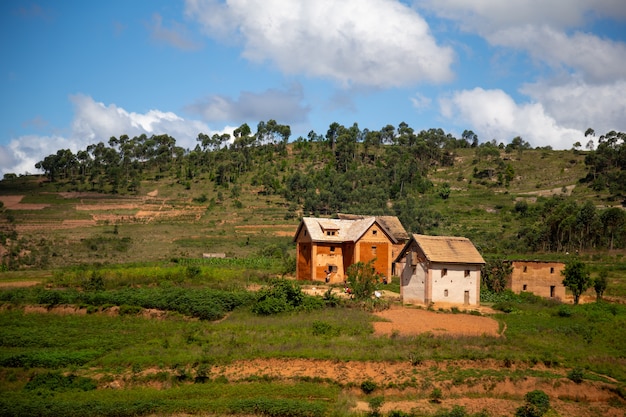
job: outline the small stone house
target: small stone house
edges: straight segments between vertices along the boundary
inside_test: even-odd
[[[476,306],[480,305],[480,292],[481,268],[485,262],[478,251],[469,239],[463,237],[431,236],[413,234],[396,259],[397,267],[400,272],[401,296],[403,303],[429,305],[433,303],[455,305]]]
[[[525,292],[531,292],[538,296],[563,300],[565,299],[566,290],[563,284],[564,276],[560,273],[565,269],[565,264],[561,262],[543,261],[511,260],[512,272],[507,283],[507,287],[516,293]]]
[[[409,237],[397,218],[390,216],[383,216],[379,217],[354,215],[340,215],[338,219],[304,217],[301,222],[294,237],[296,245],[296,279],[301,280],[326,281],[330,283],[343,283],[347,278],[347,270],[350,265],[359,262],[366,263],[373,260],[373,266],[376,272],[390,279],[393,273],[392,264],[394,257],[401,249]]]

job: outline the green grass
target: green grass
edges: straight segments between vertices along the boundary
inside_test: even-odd
[[[6,393],[0,401],[0,414],[4,416],[117,416],[134,416],[150,414],[162,415],[212,413],[220,415],[225,414],[259,414],[263,415],[315,417],[324,415],[336,403],[339,391],[336,386],[310,383],[280,384],[268,383],[230,384],[209,382],[204,384],[182,385],[166,390],[141,388],[127,389],[123,391],[113,390],[56,393],[52,396],[44,396],[35,397],[19,392]]]
[[[559,314],[564,306],[529,296],[508,298],[517,306],[514,313],[496,315],[497,319],[506,324],[506,337],[469,337],[437,336],[427,333],[415,336],[376,336],[373,332],[372,315],[360,309],[348,306],[266,316],[254,315],[247,306],[240,306],[220,321],[197,321],[181,315],[171,315],[164,319],[149,319],[131,314],[112,316],[102,313],[75,315],[25,313],[15,304],[5,302],[0,314],[0,415],[161,415],[201,413],[323,416],[334,410],[344,410],[339,415],[349,415],[345,393],[348,386],[329,380],[310,381],[305,379],[278,380],[260,375],[240,381],[228,381],[219,376],[219,366],[239,361],[275,358],[299,358],[338,361],[388,361],[408,364],[405,375],[387,383],[384,387],[399,389],[397,397],[401,399],[403,389],[410,388],[418,398],[425,398],[434,386],[473,386],[488,387],[507,380],[522,381],[530,377],[558,383],[570,369],[581,369],[584,379],[604,382],[619,387],[611,378],[626,384],[626,365],[623,348],[626,344],[626,307],[607,303],[567,306],[568,315]],[[101,384],[121,379],[132,383],[123,390],[82,391],[71,387],[89,386],[87,378],[63,391],[47,391],[45,386],[38,388],[36,397],[23,387],[36,376],[58,371],[63,375],[76,374],[88,378],[98,375]],[[196,291],[222,285],[217,278],[204,280],[204,288],[183,285],[169,288],[191,297]],[[15,289],[1,292],[5,295],[52,294],[48,289]],[[159,294],[161,287],[148,285],[140,291],[146,296]],[[417,377],[422,370],[411,365],[431,363],[427,376]],[[501,369],[481,365],[485,359],[501,361]],[[145,369],[157,369],[157,373],[150,377],[138,374]],[[165,384],[165,390],[147,388],[150,382]],[[206,375],[202,385],[191,382],[201,375]],[[105,293],[136,290],[120,287]],[[69,294],[72,288],[59,291]],[[227,260],[210,260],[218,264]]]
[[[417,353],[422,360],[494,359],[570,367],[583,366],[588,369],[626,382],[626,367],[613,365],[624,362],[623,347],[626,343],[626,308],[618,305],[592,304],[571,307],[571,317],[559,317],[558,307],[519,304],[517,312],[497,317],[506,323],[506,338],[434,336],[430,335],[382,337],[373,335],[370,315],[362,310],[350,308],[326,309],[271,316],[256,316],[246,308],[238,308],[218,323],[177,320],[148,320],[133,316],[109,317],[105,315],[69,316],[26,314],[14,310],[1,313],[3,342],[0,352],[4,361],[21,360],[35,364],[44,363],[47,356],[51,367],[63,366],[65,361],[73,365],[93,365],[113,367],[139,363],[143,366],[156,366],[160,364],[193,363],[209,359],[218,362],[259,358],[306,358],[343,360],[406,361]]]

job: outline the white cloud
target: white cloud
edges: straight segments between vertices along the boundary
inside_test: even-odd
[[[556,28],[564,29],[581,26],[589,19],[607,17],[615,19],[626,19],[626,9],[622,0],[516,0],[512,1],[490,0],[413,0],[414,7],[427,9],[442,17],[458,21],[463,29],[484,35],[515,26],[524,26],[529,24],[539,26],[546,25]]]
[[[0,174],[11,173],[22,174],[28,172],[36,172],[35,164],[46,156],[56,152],[61,149],[69,149],[74,152],[101,141],[107,143],[110,137],[126,134],[131,137],[143,134],[151,135],[168,134],[176,139],[176,145],[185,148],[195,148],[197,135],[202,132],[207,134],[220,133],[212,130],[203,122],[192,120],[186,120],[171,112],[164,112],[157,110],[151,110],[145,113],[128,112],[124,109],[113,104],[107,106],[86,95],[74,95],[69,98],[74,106],[74,117],[71,128],[71,133],[66,136],[49,136],[27,135],[13,139],[7,146],[0,147]]]
[[[76,149],[76,143],[69,139],[59,136],[48,136],[27,135],[11,140],[7,146],[0,146],[0,173],[3,175],[7,173],[21,174],[38,172],[34,165],[41,160],[46,156],[56,152],[61,149]]]
[[[449,97],[440,99],[441,114],[447,118],[453,119],[457,125],[468,124],[470,129],[477,133],[481,141],[487,141],[495,138],[497,142],[509,143],[513,137],[520,136],[534,147],[541,146],[551,146],[555,149],[569,149],[577,141],[581,141],[584,137],[584,131],[560,126],[553,117],[547,114],[541,103],[518,104],[507,94],[501,90],[485,90],[481,88],[470,90],[458,91]]]
[[[417,0],[413,3],[418,7],[427,8],[439,16],[456,21],[463,30],[481,35],[492,45],[519,49],[525,51],[539,63],[544,63],[554,68],[564,67],[582,75],[592,82],[612,81],[626,76],[626,69],[623,64],[626,60],[626,44],[581,31],[588,23],[603,17],[617,20],[626,19],[626,10],[623,0],[554,0],[547,2],[543,0],[525,0],[506,2],[498,0]],[[570,34],[569,29],[578,29]]]
[[[203,119],[209,121],[231,121],[252,120],[256,121],[273,119],[283,123],[297,123],[305,121],[310,108],[301,104],[303,93],[300,85],[294,84],[287,90],[269,89],[261,93],[241,92],[237,100],[219,95],[213,95],[198,101],[187,108],[188,111],[202,115]]]
[[[624,93],[626,89],[626,80],[617,81],[613,83],[600,85],[591,85],[579,80],[575,80],[560,84],[552,84],[541,82],[525,85],[521,91],[536,101],[541,102],[545,109],[550,114],[561,124],[583,131],[590,127],[602,134],[612,130],[621,131],[626,131],[626,97]]]
[[[423,82],[445,82],[453,77],[450,67],[454,59],[452,48],[437,45],[425,20],[413,10],[402,3],[392,0],[346,0],[338,2],[330,0],[303,1],[261,0],[234,0],[224,3],[213,0],[187,0],[187,14],[195,18],[202,24],[209,35],[243,43],[243,57],[257,63],[268,61],[286,73],[331,79],[345,86],[397,87]]]
[[[202,122],[191,120],[186,120],[172,112],[164,112],[157,110],[151,110],[145,113],[129,112],[113,104],[106,106],[102,103],[94,101],[91,97],[82,95],[74,95],[69,98],[74,105],[75,115],[72,124],[72,136],[82,138],[83,146],[99,141],[107,142],[110,137],[125,134],[131,137],[145,133],[149,135],[168,134],[176,139],[178,146],[186,147],[194,147],[197,134],[201,132],[206,133],[210,131],[209,127]]]
[[[419,111],[427,108],[430,107],[431,103],[432,100],[430,98],[423,95],[419,93],[415,93],[413,97],[410,98],[411,104],[412,102],[413,107]]]
[[[490,43],[494,45],[518,48],[525,50],[536,60],[557,68],[562,66],[571,68],[592,82],[599,82],[610,81],[626,77],[626,44],[606,39],[602,39],[595,35],[577,32],[570,36],[546,26],[538,27],[527,25],[526,26],[504,29],[486,36]]]

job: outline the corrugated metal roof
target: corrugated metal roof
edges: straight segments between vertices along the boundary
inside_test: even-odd
[[[481,255],[469,239],[462,237],[436,236],[432,236],[413,234],[413,238],[422,250],[429,261],[433,262],[452,263],[463,263],[484,264],[485,262]]]

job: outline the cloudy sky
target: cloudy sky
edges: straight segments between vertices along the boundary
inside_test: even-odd
[[[626,4],[621,0],[261,0],[5,0],[0,3],[0,174],[37,172],[33,164],[61,148],[75,151],[113,136],[168,133],[176,139],[179,146],[194,148],[198,133],[228,132],[246,122],[255,130],[257,122],[272,119],[291,126],[294,139],[312,130],[323,135],[333,122],[377,130],[388,124],[407,123],[416,130],[442,128],[458,137],[466,128],[477,133],[481,142],[492,140],[507,143],[517,135],[534,145],[568,150],[577,140],[586,146],[585,130],[590,127],[600,134],[613,130],[626,131]]]

